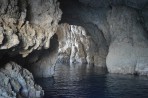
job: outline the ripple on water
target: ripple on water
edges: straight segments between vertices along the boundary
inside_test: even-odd
[[[41,85],[45,91],[45,97],[43,98],[148,98],[148,78],[146,77],[137,77],[130,75],[107,74],[104,73],[104,70],[101,70],[90,66],[84,65],[80,66],[75,65],[71,66],[65,65],[58,65],[56,68],[54,77],[49,78],[35,79],[37,83]]]

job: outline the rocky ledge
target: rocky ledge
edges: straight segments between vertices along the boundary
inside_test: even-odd
[[[44,92],[40,86],[34,83],[34,79],[32,74],[26,69],[25,69],[13,62],[8,62],[10,63],[7,63],[4,67],[0,69],[0,98],[42,98],[44,94]]]
[[[4,50],[7,49],[11,50],[10,53],[17,54],[22,54],[24,58],[25,57],[34,50],[46,49],[49,48],[50,44],[50,39],[54,34],[56,31],[58,24],[58,23],[61,18],[62,11],[59,9],[59,2],[58,4],[57,0],[36,0],[34,3],[34,0],[0,0],[0,50]]]

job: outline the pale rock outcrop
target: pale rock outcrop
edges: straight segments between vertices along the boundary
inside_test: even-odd
[[[111,73],[115,73],[132,74],[148,75],[148,41],[145,30],[140,22],[141,20],[136,10],[126,7],[113,7],[113,9],[109,12],[108,17],[107,19],[110,27],[111,39],[111,43],[109,47],[109,51],[106,62],[108,71]]]
[[[21,54],[25,57],[26,56],[34,50],[38,50],[44,48],[49,48],[50,44],[50,39],[54,34],[56,31],[58,24],[58,23],[61,18],[62,11],[59,9],[59,4],[57,1],[57,0],[25,0],[0,0],[0,50],[7,49],[11,49],[14,51],[12,52],[17,52],[17,54]]]
[[[99,53],[100,50],[98,48],[96,51],[97,46],[94,42],[91,36],[88,36],[86,31],[83,27],[74,25],[65,24],[61,24],[58,29],[56,35],[57,33],[59,45],[58,52],[58,58],[57,62],[66,63],[84,63],[93,64],[100,67],[106,67],[105,64],[105,57],[101,56]]]
[[[90,39],[89,37],[91,36],[86,36],[86,30],[85,32],[84,28],[77,26],[65,24],[62,24],[59,28],[57,32],[59,44],[58,57],[58,62],[65,62],[69,63],[67,62],[74,63],[87,63],[86,56],[87,58],[87,52],[85,51],[88,51],[90,47],[89,47],[91,42],[89,41],[92,41],[88,39]],[[91,56],[90,58],[92,58]]]
[[[26,69],[25,69],[13,62],[10,62],[6,64],[5,67],[0,69],[0,98],[42,98],[44,94],[44,92],[40,86],[35,84],[34,81],[32,74]]]

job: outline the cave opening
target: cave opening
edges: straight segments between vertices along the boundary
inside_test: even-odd
[[[113,97],[117,98],[122,97],[131,97],[138,98],[136,94],[140,94],[140,98],[147,98],[148,94],[147,86],[148,78],[141,75],[148,76],[148,4],[148,0],[70,0],[0,0],[0,78],[0,96],[9,98],[13,97],[26,98],[38,98],[43,97],[45,90],[45,94],[44,98],[54,97],[63,98],[79,97],[86,98],[99,98],[97,97],[106,98]],[[38,80],[42,87],[35,84]],[[109,74],[111,73],[117,73],[115,74]],[[35,82],[33,77],[35,77]]]

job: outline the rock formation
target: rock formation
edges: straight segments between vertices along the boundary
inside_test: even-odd
[[[54,75],[54,71],[57,59],[58,51],[58,42],[55,34],[52,39],[51,37],[51,41],[50,42],[52,43],[50,43],[52,47],[51,47],[48,49],[44,50],[36,51],[32,53],[27,58],[28,66],[29,64],[28,69],[33,73],[34,77],[50,77]]]
[[[79,63],[83,64],[86,63],[97,66],[105,68],[111,73],[135,74],[144,75],[148,75],[148,33],[147,35],[148,29],[148,0],[138,1],[140,0],[59,0],[61,3],[61,11],[59,8],[59,3],[55,0],[0,0],[0,61],[7,54],[11,54],[14,59],[16,55],[20,54],[24,57],[29,56],[26,58],[21,58],[27,60],[27,64],[29,69],[35,77],[48,77],[54,75],[54,69],[56,62],[61,63]],[[5,67],[0,69],[0,76],[2,77],[0,80],[0,97],[7,97],[12,98],[17,96],[28,97],[42,97],[43,92],[40,86],[34,85],[33,76],[27,70],[22,68],[16,64],[10,61]],[[63,14],[61,22],[60,20],[62,12],[63,10]]]
[[[10,62],[6,64],[5,67],[0,69],[0,98],[42,98],[44,94],[44,92],[41,87],[35,84],[34,81],[32,74],[26,69],[25,69],[13,62]]]
[[[58,37],[59,46],[58,51],[58,58],[57,62],[64,63],[69,63],[70,61],[71,65],[73,63],[78,63],[85,64],[83,63],[93,64],[100,67],[106,67],[105,62],[106,55],[102,55],[107,51],[101,51],[103,50],[102,46],[101,48],[98,47],[91,36],[89,36],[87,32],[83,27],[79,26],[72,25],[66,24],[61,24],[58,29],[57,33],[56,33]],[[100,43],[99,41],[98,43]]]
[[[57,63],[77,63],[94,65],[100,67],[107,68],[108,72],[112,73],[135,74],[144,75],[148,75],[148,33],[148,0],[141,0],[143,1],[135,0],[60,0],[62,12],[60,9],[57,0],[0,0],[0,61],[4,62],[3,61],[5,54],[8,55],[12,58],[17,62],[16,55],[20,54],[24,57],[29,56],[26,58],[21,58],[26,60],[28,69],[32,72],[35,77],[51,77],[54,73],[54,68]],[[9,62],[11,63],[7,63],[5,67],[0,69],[0,97],[5,98],[24,97],[28,97],[32,98],[37,97],[43,97],[43,91],[40,86],[34,85],[33,77],[31,73],[13,62]],[[10,61],[9,57],[5,57],[9,59],[5,61]]]
[[[38,50],[44,48],[49,48],[50,44],[50,39],[54,34],[56,31],[58,23],[61,17],[62,12],[61,11],[59,8],[59,2],[58,4],[56,0],[35,0],[37,1],[31,0],[0,0],[0,44],[0,48],[1,50],[6,49],[12,49],[10,50],[17,53],[15,54],[21,54],[25,57],[26,56],[34,50]]]
[[[29,54],[36,50],[47,49],[50,47],[50,41],[51,37],[55,34],[56,31],[58,26],[58,22],[60,21],[62,12],[59,8],[59,3],[55,0],[4,0],[0,0],[0,55],[1,55],[0,59],[4,60],[2,59],[6,55],[11,55],[11,58],[15,59],[15,55],[22,54],[23,57],[25,57]],[[40,86],[35,85],[34,82],[32,74],[25,69],[22,68],[16,64],[11,62],[7,64],[5,68],[1,68],[0,71],[0,77],[1,75],[0,84],[0,97],[3,98],[16,98],[16,95],[18,98],[22,97],[29,98],[38,98],[43,97],[43,92]],[[46,69],[47,70],[49,69],[44,68],[44,62],[41,62],[43,66],[42,65],[43,70],[42,68],[38,66],[34,67],[36,71],[37,69],[41,70],[42,72]],[[49,62],[49,58],[45,60]],[[9,58],[5,61],[9,61]]]
[[[66,22],[73,25],[78,25],[84,27],[87,32],[87,33],[99,47],[95,48],[99,50],[100,48],[106,52],[101,51],[102,55],[107,55],[107,60],[105,60],[106,62],[107,68],[110,73],[136,74],[145,75],[147,75],[148,71],[147,70],[147,52],[147,39],[148,41],[147,33],[148,29],[147,22],[148,24],[147,17],[148,16],[147,7],[148,1],[146,0],[141,1],[137,0],[80,0],[76,1],[72,0],[71,1],[67,0],[66,4],[63,0],[61,0],[61,4],[64,6],[61,6],[63,12],[62,23]],[[98,39],[102,39],[103,40],[98,40]],[[97,43],[100,42],[100,44]]]
[[[109,47],[109,51],[106,62],[107,63],[107,67],[109,72],[114,73],[132,74],[136,73],[144,75],[147,75],[148,73],[148,52],[147,54],[148,48],[148,41],[146,32],[140,22],[141,21],[139,16],[136,10],[126,7],[112,7],[114,8],[110,11],[107,19],[110,27],[111,39],[111,43]]]

